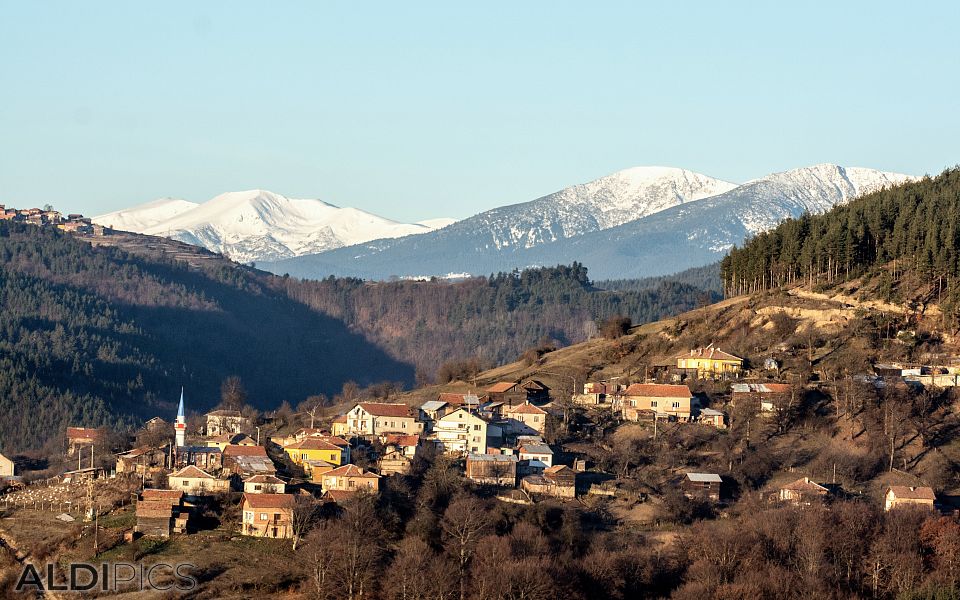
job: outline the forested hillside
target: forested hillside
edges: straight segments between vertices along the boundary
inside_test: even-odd
[[[200,270],[179,262],[135,256],[114,248],[97,248],[51,229],[3,222],[0,226],[0,406],[0,451],[19,451],[38,446],[62,433],[66,425],[114,425],[156,415],[173,418],[180,387],[184,385],[191,410],[207,409],[219,402],[219,387],[225,376],[240,375],[254,405],[271,408],[286,400],[296,404],[310,394],[337,391],[347,379],[363,384],[387,379],[409,381],[414,373],[411,366],[393,359],[337,321],[302,306],[266,284],[270,279],[255,271],[222,262]]]
[[[293,298],[342,320],[388,350],[394,356],[415,363],[425,379],[429,379],[443,362],[451,359],[478,358],[484,365],[491,366],[513,360],[530,347],[543,343],[562,346],[586,340],[597,333],[597,324],[614,315],[628,316],[635,323],[655,320],[717,300],[719,294],[689,284],[667,279],[637,284],[636,289],[626,289],[626,282],[619,282],[625,291],[608,291],[594,287],[584,266],[575,262],[571,265],[496,274],[455,283],[443,281],[420,282],[408,281],[373,283],[351,278],[316,281],[287,280],[287,293]]]
[[[806,216],[784,222],[773,230],[757,236],[741,248],[734,248],[722,262],[721,270],[724,287],[728,294],[739,294],[802,281],[812,285],[827,284],[866,274],[882,266],[891,265],[880,277],[897,279],[907,272],[921,284],[935,285],[946,314],[955,320],[960,303],[960,168],[954,168],[937,176],[872,193],[818,216]]]
[[[51,229],[0,222],[0,406],[9,417],[0,423],[0,450],[33,448],[59,435],[67,425],[120,425],[156,415],[171,416],[182,384],[192,410],[204,410],[218,403],[220,383],[229,375],[240,375],[254,406],[271,409],[286,400],[295,405],[311,394],[335,394],[348,380],[365,385],[387,380],[413,386],[417,369],[427,381],[446,360],[473,357],[488,366],[513,359],[541,341],[563,346],[595,335],[598,322],[612,315],[627,315],[637,323],[688,309],[710,296],[697,287],[675,281],[656,282],[635,291],[614,292],[594,289],[582,265],[531,270],[460,281],[366,283],[352,278],[309,282],[277,277],[216,258],[189,265],[156,252],[157,246],[180,246],[177,242],[133,235],[102,238],[97,247]]]

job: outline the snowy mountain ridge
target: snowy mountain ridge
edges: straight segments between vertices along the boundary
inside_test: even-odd
[[[377,240],[327,252],[266,265],[270,271],[309,278],[331,275],[347,275],[376,279],[451,272],[481,274],[531,266],[583,262],[595,279],[626,278],[667,274],[717,261],[732,245],[804,212],[820,213],[863,194],[912,180],[911,176],[863,168],[821,164],[768,175],[739,186],[705,178],[684,189],[691,176],[678,169],[666,179],[640,187],[659,191],[631,205],[630,169],[593,182],[570,188],[531,202],[493,209],[435,232],[394,240]],[[698,187],[707,195],[710,189],[720,190],[711,195],[699,196]],[[632,219],[626,217],[632,209],[642,216]]]
[[[220,194],[202,205],[183,200],[161,199],[127,209],[94,217],[94,222],[124,230],[172,238],[222,253],[239,262],[274,260],[315,253],[376,239],[392,238],[433,231],[451,223],[453,219],[435,219],[413,224],[401,223],[355,208],[342,208],[320,200],[291,198],[272,192],[258,189]]]

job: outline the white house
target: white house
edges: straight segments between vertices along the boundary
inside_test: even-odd
[[[334,422],[334,435],[352,435],[369,436],[389,433],[418,434],[423,431],[423,423],[417,419],[418,415],[417,411],[405,404],[399,403],[379,403],[366,402],[355,405],[345,416],[345,420],[339,423]]]
[[[272,494],[281,494],[285,493],[285,483],[277,477],[270,475],[256,475],[244,480],[244,493],[251,494],[261,494],[265,493]]]
[[[445,452],[464,454],[486,454],[488,443],[488,437],[500,438],[503,430],[498,426],[490,423],[481,417],[462,408],[460,408],[436,420],[431,437],[440,444]]]

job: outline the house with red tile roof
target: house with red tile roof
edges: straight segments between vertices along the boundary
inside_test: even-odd
[[[378,492],[380,476],[365,470],[355,465],[349,464],[334,469],[325,473],[322,478],[322,486],[325,491],[337,490],[337,491],[354,493],[361,490],[365,490],[374,493]]]
[[[647,418],[663,418],[688,421],[695,415],[698,405],[688,385],[644,384],[637,383],[629,386],[624,393],[623,410],[623,419],[637,421]]]
[[[505,408],[503,415],[505,419],[505,428],[511,435],[542,435],[545,429],[547,417],[547,412],[540,408],[532,404],[525,402],[525,403],[510,407]]]
[[[230,481],[226,479],[219,479],[197,467],[193,465],[189,465],[169,475],[168,480],[168,486],[173,490],[178,490],[193,496],[226,492],[230,490]]]
[[[285,493],[285,482],[277,477],[270,475],[255,475],[244,480],[243,491],[248,494],[261,494],[270,493],[281,494]]]
[[[787,502],[799,505],[810,505],[813,501],[825,498],[829,495],[829,489],[814,482],[808,477],[804,477],[800,479],[782,486],[778,491],[778,497],[781,502]]]
[[[884,510],[887,511],[902,507],[920,507],[933,509],[936,498],[935,494],[932,488],[928,487],[912,486],[891,486],[887,488],[884,498]]]
[[[338,435],[359,436],[373,436],[388,433],[418,434],[423,431],[423,423],[418,420],[418,411],[408,405],[400,403],[385,403],[364,402],[356,404],[345,416],[346,420],[342,433],[338,432],[338,427],[334,427],[334,433]]]
[[[72,455],[83,449],[99,444],[103,436],[103,431],[96,428],[74,427],[67,427],[66,431],[67,445],[67,451],[68,455]]]
[[[248,536],[289,539],[293,537],[292,521],[294,504],[294,496],[289,494],[263,493],[244,493],[241,505],[242,519],[240,533]]]

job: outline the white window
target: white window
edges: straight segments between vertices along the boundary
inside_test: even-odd
[[[676,401],[672,403],[672,407],[675,408],[679,408],[680,406],[680,402]]]
[[[658,402],[654,400],[653,399],[650,403],[651,407],[654,408],[658,406]]]
[[[266,521],[269,519],[269,515],[266,513],[260,513],[260,520],[262,521]]]
[[[244,511],[243,516],[243,522],[248,523],[253,522],[254,518],[254,513],[251,511]]]

